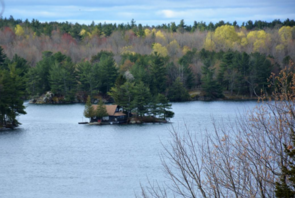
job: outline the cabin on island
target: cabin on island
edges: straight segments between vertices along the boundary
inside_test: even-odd
[[[127,121],[127,116],[124,112],[123,114],[123,109],[121,106],[115,105],[105,105],[108,114],[109,115],[101,118],[94,117],[96,116],[92,117],[91,116],[90,122],[97,122],[113,124],[119,124],[126,123]],[[98,105],[92,105],[92,106],[95,112],[96,108],[97,110]]]

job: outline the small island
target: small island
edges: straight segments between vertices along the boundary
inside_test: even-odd
[[[99,104],[92,104],[90,96],[88,96],[87,101],[85,106],[84,115],[87,118],[89,118],[89,122],[80,122],[79,124],[101,125],[124,124],[131,124],[154,123],[168,123],[169,119],[174,116],[174,112],[170,111],[172,105],[168,101],[164,95],[159,94],[155,99],[145,104],[141,103],[141,106],[135,106],[135,101],[132,101],[131,106],[123,106],[115,104],[108,105],[104,104],[102,100],[100,100]]]

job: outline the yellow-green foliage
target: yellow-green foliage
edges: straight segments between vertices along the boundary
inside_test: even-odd
[[[249,41],[254,42],[258,39],[263,40],[267,39],[268,36],[264,30],[260,30],[258,31],[252,31],[248,33],[247,38]]]
[[[162,32],[160,31],[161,30],[157,31],[155,35],[156,35],[156,38],[160,38],[164,40],[166,40],[166,39]]]
[[[149,36],[151,33],[150,29],[146,28],[144,31],[146,36]]]
[[[238,42],[240,39],[238,35],[235,30],[234,26],[226,25],[224,25],[217,28],[216,29],[214,35],[214,42],[215,40],[216,44],[225,45],[227,47],[232,47],[234,42]],[[210,41],[210,46],[212,46],[212,44]]]
[[[280,37],[283,44],[287,44],[289,40],[290,41],[292,38],[292,28],[289,26],[284,26],[280,28],[278,32]]]
[[[15,30],[15,34],[18,36],[23,36],[24,35],[24,31],[22,27],[20,25],[16,25]]]
[[[242,31],[241,31],[237,33],[240,38],[246,37],[245,33]]]
[[[164,57],[168,55],[168,51],[166,47],[161,45],[160,43],[155,43],[153,46],[153,53],[156,52],[159,54]]]
[[[129,46],[124,46],[121,51],[121,54],[133,54],[134,56],[135,52],[133,50],[133,46],[131,45]]]
[[[79,34],[81,36],[85,35],[86,34],[86,30],[84,29],[82,29]]]
[[[91,38],[96,35],[96,36],[100,36],[100,32],[101,33],[99,29],[98,28],[94,28],[96,29],[93,29],[91,33],[87,32],[89,37]]]
[[[215,50],[215,44],[213,40],[214,38],[214,33],[212,32],[208,32],[208,33],[205,40],[204,44],[204,48],[207,50],[211,50],[209,51]]]
[[[262,48],[265,48],[265,41],[261,39],[259,39],[255,41],[253,45],[253,49],[254,51],[258,51]]]
[[[184,46],[182,50],[182,53],[185,54],[189,51],[191,50],[188,46]]]
[[[285,47],[283,44],[280,44],[276,46],[276,51],[283,51]]]
[[[258,30],[260,31],[252,31],[247,34],[247,38],[248,42],[253,44],[253,50],[255,51],[259,51],[259,49],[264,48],[265,48],[265,44],[267,40],[270,40],[270,35],[268,34],[263,30]]]
[[[248,43],[248,41],[246,37],[242,37],[244,38],[241,38],[241,43],[240,41],[241,46],[246,46]]]
[[[175,39],[169,43],[168,46],[170,48],[178,48],[176,49],[180,48],[180,47],[177,41]]]

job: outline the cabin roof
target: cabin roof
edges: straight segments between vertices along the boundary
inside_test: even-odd
[[[119,105],[105,105],[106,107],[107,112],[109,116],[120,116],[127,115],[122,112],[115,112],[118,106]],[[99,105],[92,105],[93,109],[96,110],[98,106]]]

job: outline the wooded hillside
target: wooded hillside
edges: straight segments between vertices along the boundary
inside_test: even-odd
[[[50,23],[41,23],[37,20],[28,21],[16,20],[12,17],[0,20],[0,44],[8,58],[13,61],[19,61],[19,67],[24,67],[27,72],[26,75],[27,95],[37,96],[50,91],[57,96],[69,101],[74,101],[78,92],[86,96],[100,93],[106,95],[118,81],[117,87],[121,86],[119,78],[137,83],[143,82],[150,90],[153,95],[160,93],[166,95],[170,101],[184,101],[190,99],[188,92],[201,88],[201,95],[211,99],[222,98],[225,93],[231,96],[240,95],[251,98],[258,95],[263,91],[268,92],[267,81],[272,72],[277,74],[284,67],[291,67],[295,58],[295,21],[287,19],[284,23],[276,19],[272,22],[254,21],[249,21],[239,26],[236,22],[232,23],[221,21],[215,24],[211,23],[196,22],[192,25],[187,25],[182,19],[179,24],[173,23],[150,27],[137,24],[134,20],[126,24],[94,24],[86,25],[54,22]]]

